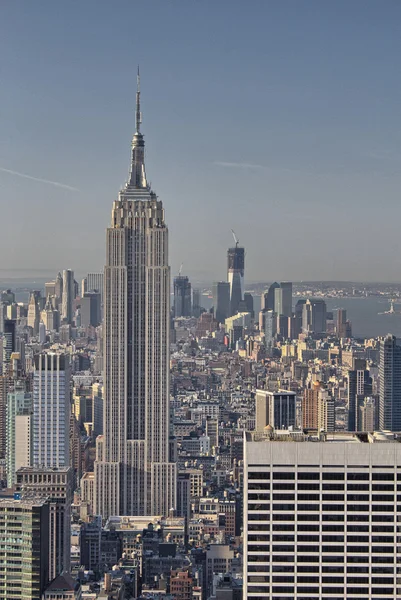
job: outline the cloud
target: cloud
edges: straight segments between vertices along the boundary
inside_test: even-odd
[[[49,180],[32,176],[27,174],[22,173],[12,170],[6,168],[0,167],[0,171],[6,173],[19,177],[51,185],[64,189],[75,192],[80,192],[80,190],[74,187],[62,183]]]
[[[253,170],[264,170],[266,167],[256,164],[245,163],[229,162],[216,161],[213,163],[217,166],[219,166],[231,168],[235,168]]]

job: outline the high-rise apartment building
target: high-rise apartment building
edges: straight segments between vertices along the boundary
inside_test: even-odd
[[[192,303],[191,284],[187,276],[178,275],[178,276],[174,278],[174,282],[173,286],[174,292],[174,302],[173,309],[174,317],[190,317],[192,313]]]
[[[49,537],[49,506],[45,498],[34,497],[21,500],[17,494],[15,499],[0,498],[0,598],[7,600],[41,600],[44,588],[48,581]]]
[[[73,320],[73,303],[75,296],[75,287],[74,272],[69,269],[67,270],[63,270],[62,291],[62,318],[69,324],[71,324]]]
[[[240,312],[241,306],[240,306],[244,299],[244,272],[245,250],[243,247],[239,247],[237,242],[235,247],[229,248],[227,253],[228,265],[228,280],[230,292],[230,316],[234,315],[238,312]]]
[[[68,357],[62,354],[50,353],[41,353],[35,357],[35,364],[33,388],[33,465],[43,467],[69,467],[69,430],[70,406],[70,371]]]
[[[216,320],[220,323],[224,323],[229,316],[230,310],[230,284],[227,282],[221,281],[213,283],[212,294],[213,296],[214,312]]]
[[[401,346],[398,345],[395,336],[388,334],[380,343],[379,385],[379,425],[382,430],[401,431]]]
[[[401,555],[401,548],[397,541],[397,531],[401,517],[401,507],[397,499],[397,489],[401,480],[401,444],[390,435],[379,433],[374,435],[339,433],[312,438],[301,433],[288,431],[263,434],[247,432],[244,447],[244,600],[261,599],[273,600],[278,599],[361,600],[367,598],[379,598],[383,600],[395,600],[401,597],[401,585],[398,572]]]
[[[151,189],[146,178],[144,155],[144,139],[140,129],[141,119],[139,81],[138,84],[136,114],[136,131],[133,137],[130,174],[126,184],[113,204],[111,224],[107,231],[107,239],[104,296],[104,435],[97,438],[97,458],[95,464],[95,512],[105,518],[111,515],[167,515],[176,503],[176,465],[169,459],[169,399],[170,385],[169,362],[170,296],[170,270],[168,260],[168,232],[162,203]]]
[[[73,473],[71,467],[58,468],[38,467],[21,467],[16,474],[16,489],[23,499],[28,498],[33,494],[47,500],[49,507],[49,536],[50,540],[47,557],[48,561],[48,572],[50,581],[63,572],[68,572],[70,568],[71,534],[71,506],[73,499]]]
[[[348,371],[348,431],[362,431],[361,412],[361,407],[363,406],[365,398],[372,396],[372,378],[370,377],[370,373],[366,368],[366,361],[362,359],[354,359],[354,368]]]

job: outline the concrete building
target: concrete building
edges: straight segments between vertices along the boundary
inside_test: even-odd
[[[8,377],[5,375],[0,375],[0,460],[5,459],[7,451],[7,405],[8,383]]]
[[[401,585],[397,577],[397,565],[401,558],[401,549],[397,542],[397,524],[401,517],[401,507],[396,501],[397,480],[401,466],[401,444],[390,434],[370,434],[335,433],[323,441],[293,432],[278,432],[268,438],[260,434],[246,434],[244,456],[244,599],[309,598],[348,600],[365,598],[398,599],[401,593]]]
[[[229,316],[230,310],[230,284],[227,282],[221,281],[219,282],[215,282],[212,287],[213,300],[215,319],[220,323],[224,323]]]
[[[71,522],[71,506],[73,498],[73,475],[71,467],[59,468],[21,467],[16,474],[16,488],[23,498],[28,497],[33,494],[39,497],[46,499],[49,505],[49,530],[50,542],[47,555],[48,561],[48,576],[50,581],[56,577],[64,571],[70,572]]]
[[[261,299],[261,310],[264,311],[270,310],[274,312],[275,310],[275,289],[280,288],[280,284],[275,282],[270,285],[269,290],[262,294]]]
[[[379,387],[379,425],[382,430],[401,431],[401,347],[397,343],[395,336],[388,334],[380,343]]]
[[[151,189],[146,178],[144,156],[144,139],[140,129],[141,118],[139,82],[138,78],[136,129],[132,142],[131,168],[128,181],[113,204],[111,225],[107,230],[107,239],[104,294],[104,436],[97,437],[97,455],[95,465],[95,512],[106,518],[110,515],[167,515],[176,505],[176,465],[169,460],[170,411],[169,406],[170,383],[169,344],[170,320],[170,271],[168,259],[168,232],[162,203]]]
[[[70,407],[70,369],[67,355],[51,353],[41,353],[35,357],[35,364],[33,388],[33,465],[43,467],[69,467],[69,429]]]
[[[43,595],[43,600],[82,600],[82,590],[81,585],[68,574],[64,573],[57,577],[47,586]]]
[[[48,581],[49,539],[49,506],[46,499],[34,497],[21,500],[17,494],[14,499],[0,498],[0,598],[7,600],[41,600],[43,591]]]

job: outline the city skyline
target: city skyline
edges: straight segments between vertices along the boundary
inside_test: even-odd
[[[80,20],[71,5],[56,13],[49,2],[42,3],[49,9],[36,14],[28,2],[4,7],[0,47],[10,59],[4,66],[2,103],[4,146],[0,148],[0,188],[7,222],[11,224],[0,242],[0,249],[12,268],[46,266],[50,269],[81,263],[85,271],[98,271],[110,198],[124,177],[122,148],[134,121],[135,63],[143,64],[149,127],[146,134],[151,142],[148,160],[169,211],[172,274],[185,262],[184,272],[198,279],[221,280],[225,271],[225,257],[233,227],[247,253],[247,280],[398,280],[398,271],[392,258],[399,250],[396,234],[399,180],[399,136],[394,126],[399,94],[395,58],[399,53],[400,4],[388,1],[384,9],[374,2],[337,3],[335,8],[313,2],[297,4],[297,11],[290,10],[291,2],[261,8],[261,18],[255,21],[253,11],[244,14],[238,2],[213,4],[214,20],[209,19],[208,3],[187,5],[183,11],[156,1],[143,8],[121,0],[121,12],[101,4],[94,21],[91,1],[79,8]],[[138,26],[136,40],[125,34],[133,22],[152,22],[158,40],[144,53],[144,31]],[[279,249],[277,259],[266,263],[263,256],[273,246]],[[119,27],[119,45],[102,45]],[[60,16],[70,33],[55,37]],[[384,231],[390,243],[377,244],[378,232]],[[9,36],[16,22],[23,40]],[[326,240],[335,233],[336,253]],[[126,93],[117,96],[113,91],[123,85]],[[24,112],[27,101],[30,107],[29,120]],[[181,50],[184,43],[189,51],[183,57]],[[44,52],[51,42],[54,53]],[[21,243],[14,245],[16,233]]]

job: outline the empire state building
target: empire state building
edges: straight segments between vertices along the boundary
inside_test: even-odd
[[[168,232],[162,203],[151,189],[146,177],[144,158],[144,138],[140,129],[141,123],[139,73],[136,99],[136,130],[132,141],[131,164],[128,180],[113,203],[111,225],[107,230],[106,263],[104,276],[104,435],[97,438],[95,470],[94,510],[104,518],[113,515],[166,515],[176,504],[176,465],[169,460],[169,340],[170,290],[170,269],[168,263]]]

